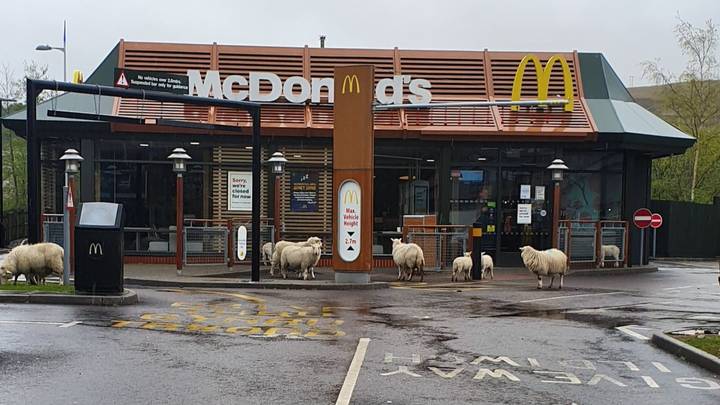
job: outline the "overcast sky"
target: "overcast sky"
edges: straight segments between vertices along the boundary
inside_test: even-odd
[[[68,78],[74,69],[80,69],[87,77],[120,39],[143,41],[293,46],[318,45],[318,34],[326,34],[328,47],[431,49],[550,51],[588,51],[604,53],[625,84],[635,86],[649,83],[642,76],[641,61],[660,58],[665,68],[679,73],[685,64],[672,31],[679,15],[698,26],[710,17],[720,25],[720,0],[608,0],[452,1],[363,0],[358,2],[336,1],[233,1],[227,0],[123,1],[77,0],[71,2],[47,0],[21,0],[0,2],[0,64],[9,64],[19,77],[22,72],[23,61],[35,60],[50,67],[50,78],[62,79],[62,55],[59,51],[45,52],[34,51],[35,46],[42,43],[61,47],[63,19],[67,20]]]

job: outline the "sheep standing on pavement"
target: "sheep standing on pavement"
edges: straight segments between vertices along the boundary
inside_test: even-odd
[[[410,282],[415,271],[419,273],[421,283],[424,278],[424,264],[425,264],[423,251],[417,244],[411,243],[403,243],[401,239],[391,239],[393,243],[392,251],[393,259],[398,268],[398,281],[406,278]]]
[[[272,257],[274,245],[273,242],[268,242],[264,244],[263,243],[261,252],[262,254],[261,258],[264,266],[270,266],[271,264]]]
[[[620,249],[615,245],[601,245],[600,260],[600,267],[605,267],[605,257],[612,257],[614,263],[614,267],[618,267],[619,265]]]
[[[452,274],[451,281],[454,282],[458,280],[460,274],[462,274],[465,282],[471,279],[470,274],[473,264],[471,254],[473,252],[465,252],[463,256],[458,257],[453,260],[452,267]]]
[[[557,249],[551,249],[539,251],[530,246],[520,247],[521,257],[526,268],[533,273],[537,275],[538,279],[537,289],[542,289],[542,276],[551,276],[551,285],[547,288],[552,288],[555,277],[559,275],[560,279],[559,289],[562,289],[564,276],[567,271],[567,256],[561,251]]]
[[[322,243],[321,239],[317,237],[309,237],[306,241],[298,242],[280,241],[275,244],[271,262],[270,275],[274,277],[274,271],[280,269],[281,259],[282,252],[286,247],[294,245],[309,246],[315,244]]]
[[[481,252],[481,279],[485,278],[489,275],[491,279],[494,279],[494,265],[493,260],[491,256],[485,254],[485,252]]]
[[[313,266],[317,264],[321,255],[322,242],[317,242],[308,246],[298,245],[291,245],[284,248],[281,255],[281,272],[283,279],[287,278],[287,269],[296,269],[298,272],[298,278],[302,277],[304,280],[308,280],[308,269],[311,273],[312,279],[315,279]]]
[[[63,248],[56,244],[52,243],[40,243],[32,245],[21,245],[12,249],[0,266],[0,278],[7,279],[13,276],[15,285],[20,274],[25,275],[28,284],[38,284],[44,281],[47,276],[53,274],[60,277],[60,282],[62,285],[63,265]]]

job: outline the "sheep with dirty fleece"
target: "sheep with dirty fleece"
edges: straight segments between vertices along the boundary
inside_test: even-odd
[[[309,237],[306,241],[296,242],[284,241],[280,241],[275,244],[271,262],[270,275],[274,277],[274,270],[280,269],[281,259],[282,252],[286,247],[295,245],[300,246],[310,246],[318,243],[322,244],[321,238],[316,237]]]
[[[308,280],[308,270],[310,270],[312,279],[315,279],[314,271],[314,267],[318,262],[321,255],[322,242],[313,243],[308,246],[298,245],[291,245],[284,248],[281,255],[281,272],[283,279],[287,278],[287,269],[294,269],[298,271],[298,278],[302,277],[304,280]]]
[[[403,243],[401,239],[397,239],[391,238],[392,244],[392,251],[393,259],[398,269],[398,280],[408,279],[406,281],[411,281],[414,273],[417,272],[420,276],[420,281],[422,282],[424,278],[424,254],[421,248],[416,243]]]
[[[60,283],[62,283],[63,265],[63,248],[56,244],[52,243],[39,243],[32,245],[21,245],[12,249],[0,266],[0,279],[9,280],[10,277],[14,277],[14,283],[17,284],[17,279],[21,274],[25,275],[28,284],[37,284],[43,282],[47,276],[53,274],[60,277]]]
[[[519,248],[521,252],[521,257],[526,268],[533,273],[537,275],[538,279],[537,289],[542,289],[542,276],[551,276],[551,285],[547,288],[552,288],[556,276],[560,276],[560,282],[559,289],[563,288],[563,280],[568,268],[567,261],[567,257],[562,251],[553,248],[547,250],[539,251],[530,246],[524,246]]]
[[[614,262],[614,267],[618,267],[620,262],[619,260],[620,254],[620,249],[615,245],[601,245],[600,260],[600,267],[605,267],[605,257],[611,257]]]
[[[262,261],[264,266],[270,266],[271,264],[273,252],[274,245],[273,242],[266,242],[266,243],[262,245],[262,250],[261,248],[262,257],[261,255]]]
[[[451,281],[454,282],[458,280],[460,274],[462,274],[465,282],[471,279],[470,274],[473,264],[471,256],[472,252],[465,252],[463,256],[458,257],[453,260],[452,267],[452,272]]]
[[[485,278],[489,275],[491,279],[494,279],[494,263],[492,257],[482,252],[481,255],[481,279]]]

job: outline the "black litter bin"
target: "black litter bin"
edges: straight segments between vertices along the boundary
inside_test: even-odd
[[[82,294],[121,294],[124,289],[123,244],[124,217],[122,204],[99,202],[89,202],[81,204],[78,213],[75,229],[75,292]]]

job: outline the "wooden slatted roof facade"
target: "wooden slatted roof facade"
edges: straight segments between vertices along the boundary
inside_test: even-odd
[[[232,74],[248,77],[249,72],[273,72],[284,81],[291,76],[310,78],[332,77],[334,66],[353,64],[371,64],[375,66],[375,81],[401,74],[430,80],[433,102],[509,100],[517,67],[526,52],[465,51],[432,51],[389,49],[354,49],[274,47],[153,43],[121,41],[118,66],[130,69],[186,74],[189,69],[198,69],[204,77],[207,70],[219,70],[221,80]],[[558,137],[577,139],[593,139],[597,131],[583,95],[577,52],[533,52],[545,64],[552,55],[561,55],[567,60],[573,81],[574,110],[569,113],[558,107],[550,109],[524,108],[514,112],[508,107],[457,107],[379,111],[375,113],[376,137],[418,137],[422,138],[471,137],[514,139],[558,139]],[[332,105],[326,103],[298,105],[285,103],[281,97],[275,104],[262,107],[263,133],[309,136],[328,136],[332,133],[333,121]],[[122,116],[167,118],[250,128],[250,115],[241,111],[122,99],[115,102],[114,113]],[[522,99],[537,99],[537,81],[534,66],[528,65],[524,77]],[[552,97],[565,95],[561,64],[555,64],[551,73],[548,95]],[[128,126],[117,124],[114,130],[133,130]],[[411,95],[406,85],[404,97]],[[327,100],[327,93],[322,93],[322,100]]]

